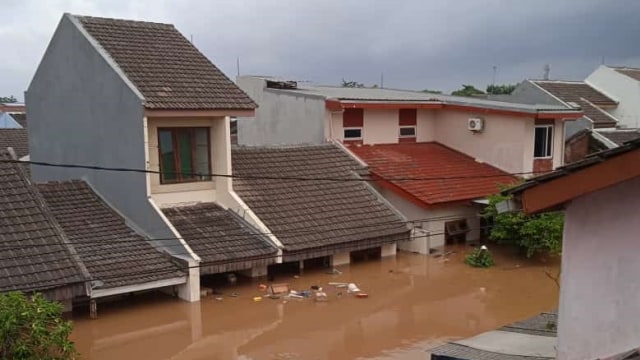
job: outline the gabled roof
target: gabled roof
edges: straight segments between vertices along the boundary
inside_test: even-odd
[[[563,81],[541,80],[529,80],[533,83],[554,96],[567,103],[572,102],[580,106],[584,113],[584,115],[594,122],[594,127],[615,127],[617,120],[598,106],[617,106],[617,102],[584,82],[578,81]]]
[[[7,147],[12,147],[18,158],[20,158],[29,154],[29,150],[28,135],[27,129],[0,129],[0,151],[6,151]]]
[[[368,165],[372,174],[381,179],[391,188],[402,195],[408,196],[412,200],[425,206],[478,199],[499,192],[500,186],[517,182],[516,178],[490,165],[477,162],[471,157],[434,142],[426,143],[408,143],[354,146],[348,148]]]
[[[54,217],[76,250],[80,259],[91,275],[94,289],[104,289],[146,283],[161,280],[184,277],[185,273],[176,264],[171,261],[169,256],[158,251],[145,238],[134,231],[126,224],[124,219],[111,208],[83,181],[66,181],[45,183],[37,185]]]
[[[148,22],[68,15],[78,20],[83,28],[90,34],[115,62],[145,98],[146,109],[179,110],[251,110],[256,107],[255,103],[172,25]]]
[[[240,177],[234,179],[234,189],[242,199],[280,241],[284,246],[285,259],[296,259],[296,252],[301,257],[314,257],[328,255],[333,251],[347,251],[378,246],[385,243],[408,239],[408,229],[403,219],[367,184],[359,180],[357,173],[367,173],[365,169],[344,151],[334,144],[283,147],[233,147],[232,152],[233,174]]]
[[[83,284],[90,278],[78,260],[74,249],[68,242],[37,190],[27,181],[19,164],[0,161],[0,292],[11,291],[43,291],[64,288],[72,289],[64,291],[66,299],[81,295],[87,295]],[[12,160],[11,156],[5,151],[0,151],[0,160]]]
[[[275,262],[278,251],[265,236],[260,234],[241,218],[229,210],[225,210],[215,203],[198,203],[200,204],[178,206],[161,209],[189,246],[202,260],[200,266],[202,274],[223,272],[247,269],[260,265],[267,265]]]

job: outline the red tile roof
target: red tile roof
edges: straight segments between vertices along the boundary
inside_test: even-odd
[[[486,164],[476,162],[473,158],[437,143],[409,143],[355,146],[349,146],[350,150],[369,165],[371,172],[392,184],[395,189],[411,196],[416,200],[428,205],[470,200],[484,197],[498,192],[500,185],[509,184],[517,182],[516,178],[498,169]]]

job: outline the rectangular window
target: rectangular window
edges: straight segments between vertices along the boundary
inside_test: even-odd
[[[161,184],[169,183],[199,181],[206,181],[211,180],[210,142],[209,138],[210,128],[162,128],[158,129],[159,152],[160,160]]]
[[[362,138],[362,128],[358,127],[359,128],[352,127],[354,128],[344,128],[344,139],[347,140],[361,140]]]
[[[534,158],[548,158],[552,157],[553,133],[553,126],[548,125],[548,126],[535,126],[534,152]]]
[[[402,138],[408,138],[415,137],[416,135],[416,127],[414,126],[401,126],[400,128],[400,132],[399,137]]]

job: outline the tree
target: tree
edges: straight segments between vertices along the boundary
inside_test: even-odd
[[[511,199],[511,197],[499,194],[489,197],[489,205],[482,216],[493,219],[493,225],[490,234],[490,239],[500,244],[514,245],[526,251],[526,256],[530,257],[537,253],[552,255],[556,255],[561,252],[564,217],[563,212],[552,212],[535,215],[526,215],[521,212],[516,212],[498,213],[495,205],[505,200]]]
[[[452,92],[451,95],[460,96],[469,96],[480,95],[484,94],[484,92],[476,88],[472,85],[463,84],[461,89]]]
[[[506,84],[504,85],[491,85],[487,86],[486,91],[487,94],[500,95],[504,94],[505,95],[511,94],[514,90],[516,86],[517,85],[511,84]]]
[[[77,355],[74,344],[68,338],[72,330],[72,322],[62,320],[62,307],[59,303],[46,300],[42,295],[38,294],[29,297],[19,292],[0,294],[0,359],[32,360],[40,359],[53,360],[63,360],[74,359]]]
[[[17,99],[12,95],[11,95],[7,97],[0,97],[0,103],[16,103],[17,101]]]
[[[359,83],[355,81],[346,81],[343,77],[341,85],[342,87],[359,88],[364,88],[365,86],[363,83]]]
[[[442,94],[442,91],[426,89],[422,89],[424,90],[421,90],[421,92],[433,94]]]

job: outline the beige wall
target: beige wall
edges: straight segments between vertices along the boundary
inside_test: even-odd
[[[435,119],[436,113],[434,110],[417,110],[417,127],[416,132],[417,138],[415,139],[419,142],[424,142],[437,141],[435,135],[436,129],[435,127],[436,123]]]
[[[506,171],[514,173],[531,171],[533,164],[533,133],[534,118],[522,118],[497,115],[479,115],[467,112],[441,110],[436,113],[436,138],[438,142]],[[484,130],[480,132],[473,132],[468,130],[468,119],[472,117],[479,117],[484,119]]]
[[[467,235],[467,241],[478,240],[480,235],[479,229],[480,225],[478,214],[479,209],[470,205],[456,205],[442,206],[430,208],[421,207],[399,196],[394,192],[386,188],[380,187],[376,187],[380,194],[410,221],[419,221],[423,230],[427,231],[430,235],[426,237],[419,237],[419,231],[416,231],[415,236],[411,241],[398,243],[398,249],[426,254],[429,247],[433,248],[440,247],[445,245],[445,223],[451,221],[458,219],[466,219],[469,227],[472,229]]]
[[[398,117],[399,117],[397,109],[387,110],[376,110],[364,109],[364,118],[363,141],[364,144],[381,144],[398,143],[399,132]]]
[[[330,135],[330,139],[332,139],[340,141],[344,141],[343,124],[343,117],[342,112],[331,112],[327,110],[328,115],[330,118],[330,123],[332,127],[329,130]]]
[[[148,140],[147,144],[149,152],[148,170],[159,171],[158,128],[165,127],[210,127],[211,159],[211,173],[230,173],[230,154],[227,148],[228,135],[224,132],[227,126],[228,118],[219,117],[211,118],[148,118]],[[218,196],[216,188],[224,192],[226,188],[230,188],[230,179],[224,178],[214,178],[210,181],[194,182],[174,184],[160,184],[160,176],[152,173],[149,177],[150,192],[154,201],[161,207],[169,204],[204,201],[216,201]]]

